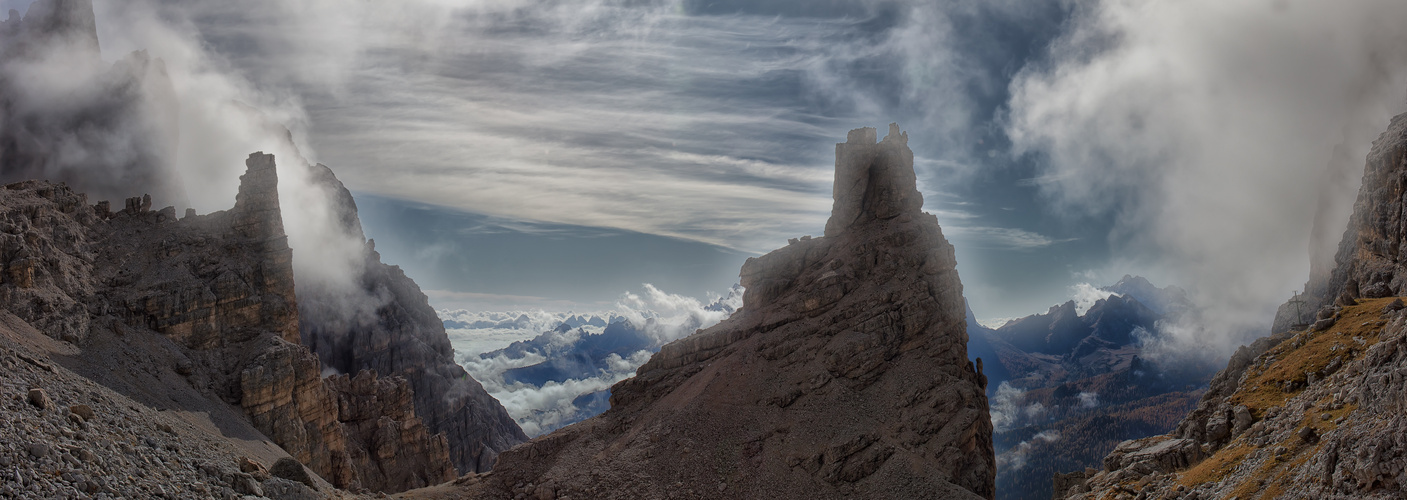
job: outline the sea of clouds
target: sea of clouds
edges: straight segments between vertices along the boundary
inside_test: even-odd
[[[462,365],[492,395],[499,400],[529,436],[535,436],[589,416],[572,402],[578,397],[607,390],[614,384],[631,376],[662,345],[718,323],[742,306],[742,288],[736,287],[726,295],[713,295],[704,300],[666,292],[646,283],[640,293],[627,292],[621,295],[614,308],[601,311],[581,312],[440,310],[439,315],[447,324],[446,330]],[[592,375],[539,385],[505,381],[504,373],[511,369],[527,367],[547,361],[549,356],[570,355],[582,335],[602,333],[605,324],[627,322],[652,340],[652,348],[624,355],[611,354],[607,360],[607,368]],[[547,348],[516,358],[503,352],[487,358],[480,355],[506,348],[514,342],[540,338],[546,342]],[[570,324],[589,323],[564,331],[555,331],[564,322]]]

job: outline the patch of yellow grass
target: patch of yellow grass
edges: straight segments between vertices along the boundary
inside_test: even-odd
[[[1180,474],[1178,482],[1184,486],[1191,487],[1210,482],[1218,482],[1222,480],[1235,469],[1248,454],[1256,449],[1240,439],[1230,445],[1221,449],[1211,457],[1204,460],[1195,466]]]
[[[1386,322],[1382,317],[1382,309],[1396,298],[1360,300],[1357,305],[1345,308],[1334,326],[1322,332],[1301,332],[1267,352],[1276,360],[1266,367],[1254,366],[1248,368],[1245,380],[1231,399],[1231,403],[1248,406],[1257,420],[1264,418],[1266,410],[1280,406],[1303,390],[1308,372],[1320,372],[1338,357],[1344,365],[1362,358],[1370,347],[1378,342]],[[1238,498],[1276,499],[1284,493],[1282,484],[1286,481],[1290,472],[1302,466],[1317,447],[1305,447],[1293,433],[1288,440],[1267,447],[1284,446],[1292,452],[1285,456],[1270,457],[1230,494]],[[1242,439],[1238,439],[1180,475],[1177,482],[1188,487],[1224,480],[1250,454],[1258,449]],[[1347,405],[1337,410],[1307,411],[1298,427],[1312,427],[1320,436],[1336,427],[1335,420],[1356,410],[1356,405]],[[1286,381],[1293,381],[1302,386],[1291,393],[1283,390]],[[1326,399],[1316,403],[1321,408],[1330,402]],[[1327,421],[1321,416],[1326,413],[1330,415]]]
[[[1344,364],[1360,359],[1372,345],[1378,342],[1382,328],[1386,323],[1381,314],[1383,308],[1395,298],[1361,300],[1359,304],[1345,308],[1334,326],[1322,332],[1301,332],[1271,349],[1267,354],[1275,356],[1275,361],[1267,367],[1252,366],[1248,369],[1245,381],[1232,398],[1232,403],[1248,406],[1257,419],[1263,418],[1266,409],[1281,406],[1303,389],[1288,393],[1283,390],[1285,381],[1293,381],[1303,386],[1307,372],[1319,372],[1340,356]],[[1355,342],[1354,337],[1362,338],[1364,343]]]
[[[1278,499],[1283,497],[1285,492],[1284,483],[1280,481],[1273,481],[1268,483],[1260,498],[1270,500]]]

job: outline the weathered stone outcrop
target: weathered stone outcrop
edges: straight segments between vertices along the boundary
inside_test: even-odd
[[[994,494],[995,459],[982,376],[967,359],[964,305],[952,248],[945,240],[934,216],[922,213],[906,135],[892,125],[888,137],[877,143],[874,129],[857,129],[837,149],[835,207],[824,237],[795,239],[786,247],[746,262],[741,272],[745,292],[743,308],[720,324],[665,346],[631,378],[613,386],[610,411],[535,440],[500,455],[494,472],[477,487],[488,497],[650,498],[656,496],[782,498],[991,498]]]
[[[233,210],[177,218],[173,207],[152,211],[149,197],[131,198],[115,213],[105,205],[92,206],[66,186],[31,180],[0,189],[0,258],[5,264],[0,281],[0,306],[50,336],[92,350],[94,361],[83,370],[116,375],[110,383],[151,404],[172,404],[160,394],[174,388],[143,387],[155,380],[198,390],[211,401],[179,403],[197,409],[229,404],[243,411],[252,426],[335,486],[399,491],[453,478],[443,435],[429,434],[416,416],[408,384],[400,378],[379,379],[370,373],[359,375],[355,384],[322,378],[324,369],[316,355],[300,344],[291,252],[283,229],[277,189],[278,176],[272,155],[250,155]]]
[[[1401,252],[1407,238],[1407,114],[1393,118],[1389,129],[1373,144],[1349,226],[1338,249],[1332,274],[1316,267],[1300,303],[1290,302],[1281,307],[1270,335],[1240,349],[1216,378],[1200,404],[1171,434],[1124,443],[1106,459],[1106,468],[1079,481],[1063,475],[1056,478],[1056,498],[1103,498],[1121,493],[1192,498],[1400,498],[1407,493],[1407,422],[1404,413],[1403,375],[1407,373],[1407,317],[1399,299],[1390,298],[1405,291],[1407,262]]]
[[[1105,471],[1113,471],[1125,468],[1135,468],[1148,473],[1166,473],[1185,469],[1201,461],[1204,457],[1200,444],[1193,439],[1179,438],[1155,438],[1145,441],[1124,441],[1104,459]]]
[[[250,155],[233,210],[177,220],[173,210],[151,212],[148,202],[129,199],[128,207],[112,215],[107,227],[113,231],[97,258],[111,264],[99,272],[109,301],[118,309],[112,312],[133,325],[142,325],[160,332],[193,349],[206,349],[249,340],[263,332],[273,332],[286,341],[297,344],[299,336],[291,252],[283,230],[277,194],[277,174],[273,155]],[[143,251],[123,242],[156,242],[154,251]]]
[[[299,304],[303,342],[316,352],[324,364],[346,374],[365,370],[406,379],[412,388],[415,410],[430,433],[444,433],[453,465],[461,472],[488,472],[498,454],[528,439],[503,406],[458,365],[443,325],[419,287],[399,267],[383,264],[372,242],[367,242],[353,289],[305,280],[299,286]],[[351,194],[326,166],[312,166],[315,185],[324,189],[343,232],[358,241],[365,241]],[[348,308],[348,303],[367,304],[361,309]]]
[[[6,185],[0,193],[0,261],[5,262],[0,278],[0,302],[6,309],[52,337],[76,342],[88,333],[91,324],[90,308],[97,290],[91,278],[101,236],[88,229],[99,222],[88,207],[86,196],[39,180]]]
[[[299,345],[275,342],[273,346],[251,361],[239,374],[240,403],[250,417],[255,427],[271,438],[292,456],[335,485],[345,488],[356,488],[364,486],[349,454],[347,434],[341,426],[337,396],[320,378],[321,367],[316,357]]]

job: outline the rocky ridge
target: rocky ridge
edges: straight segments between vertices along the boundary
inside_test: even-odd
[[[1407,367],[1407,319],[1399,302],[1386,298],[1367,300],[1334,313],[1343,324],[1321,330],[1287,332],[1268,337],[1240,350],[1226,370],[1219,375],[1198,407],[1168,435],[1123,442],[1104,460],[1104,468],[1056,476],[1056,498],[1228,498],[1400,498],[1407,484],[1400,475],[1407,465],[1407,450],[1401,430],[1407,427],[1401,416],[1402,385],[1393,383]]]
[[[246,419],[255,429],[336,486],[353,490],[372,488],[396,491],[438,483],[454,476],[443,437],[427,434],[409,405],[392,410],[389,405],[409,403],[407,382],[400,378],[378,379],[371,373],[347,383],[323,379],[321,362],[299,341],[297,301],[295,297],[290,251],[283,231],[277,193],[277,172],[272,155],[251,154],[233,210],[178,218],[173,207],[152,211],[149,197],[127,199],[124,209],[113,212],[105,201],[94,206],[65,186],[35,180],[6,186],[0,193],[0,260],[4,261],[0,297],[8,313],[52,338],[81,348],[81,359],[72,369],[148,407],[206,413],[223,425]],[[388,421],[365,426],[367,399],[377,401]]]
[[[718,325],[665,346],[631,378],[612,387],[610,411],[502,453],[492,474],[467,480],[458,494],[498,498],[553,498],[736,497],[777,498],[906,497],[992,498],[995,467],[983,374],[967,360],[964,308],[952,247],[946,242],[934,216],[922,213],[906,136],[893,124],[887,138],[877,143],[875,129],[856,129],[837,148],[835,208],[823,238],[796,238],[786,247],[747,262],[740,273],[746,290],[742,309]]]
[[[1399,251],[1407,237],[1403,218],[1407,180],[1407,115],[1398,115],[1369,152],[1360,193],[1331,272],[1312,275],[1302,299],[1283,304],[1272,328],[1273,334],[1238,350],[1194,411],[1171,434],[1123,443],[1105,459],[1104,470],[1090,470],[1055,477],[1056,498],[1273,498],[1399,498],[1407,492],[1407,421],[1403,421],[1403,376],[1407,371],[1407,307],[1393,296],[1402,294],[1407,263]]]

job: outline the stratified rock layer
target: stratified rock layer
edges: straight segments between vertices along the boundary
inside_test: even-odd
[[[877,144],[875,129],[857,129],[837,149],[835,208],[824,238],[802,238],[781,249],[749,261],[743,266],[744,307],[723,323],[667,345],[631,378],[612,387],[611,408],[605,413],[501,454],[493,474],[484,479],[481,493],[493,497],[651,498],[656,497],[718,498],[992,498],[995,472],[988,407],[981,376],[967,359],[964,306],[952,248],[945,240],[934,216],[922,213],[906,136],[893,125],[887,138]]]
[[[397,266],[383,264],[372,243],[366,243],[353,289],[305,281],[298,286],[303,342],[316,352],[324,364],[346,374],[366,370],[404,378],[411,385],[415,410],[431,433],[443,433],[446,438],[452,463],[461,473],[488,472],[499,453],[527,440],[526,435],[498,401],[488,394],[454,359],[454,354],[443,324],[418,286]],[[315,184],[324,189],[342,232],[365,242],[353,197],[325,165],[312,166]],[[347,303],[367,303],[365,310],[349,310]]]
[[[1170,435],[1125,442],[1106,458],[1104,470],[1056,476],[1056,498],[1105,498],[1122,494],[1161,498],[1401,498],[1407,494],[1407,422],[1403,378],[1407,369],[1407,310],[1395,296],[1407,291],[1407,261],[1402,253],[1407,235],[1407,115],[1399,115],[1376,142],[1368,156],[1361,189],[1330,274],[1315,270],[1302,300],[1283,304],[1272,329],[1274,333],[1238,350],[1195,409]]]

